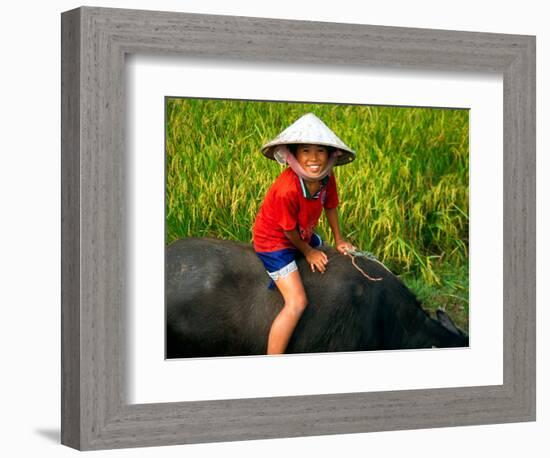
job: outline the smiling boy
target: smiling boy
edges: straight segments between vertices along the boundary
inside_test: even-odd
[[[267,354],[283,354],[291,336],[307,304],[307,296],[295,260],[298,251],[303,254],[312,271],[325,272],[328,262],[327,254],[317,249],[322,243],[321,239],[314,231],[324,208],[338,251],[344,254],[355,247],[342,238],[337,215],[338,197],[335,178],[331,167],[351,162],[356,155],[315,115],[308,113],[300,118],[277,137],[262,148],[262,152],[269,158],[289,165],[276,180],[268,191],[254,223],[253,232],[254,249],[264,265],[268,274],[283,296],[284,305],[272,324],[268,338]]]

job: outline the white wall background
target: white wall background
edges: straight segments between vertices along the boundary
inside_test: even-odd
[[[3,5],[0,32],[2,65],[0,73],[0,200],[3,219],[0,228],[0,340],[2,372],[0,378],[0,417],[2,436],[0,451],[3,456],[74,456],[78,452],[59,445],[60,403],[60,35],[60,13],[81,5],[74,1],[57,0],[53,2],[30,1]],[[548,149],[548,135],[542,130],[549,122],[549,102],[548,89],[550,55],[548,51],[550,36],[543,1],[504,2],[464,0],[460,2],[418,1],[357,2],[346,0],[336,2],[279,0],[275,2],[204,0],[172,1],[166,0],[98,1],[92,3],[97,6],[180,11],[200,13],[327,21],[536,35],[538,52],[537,71],[538,208],[537,231],[540,236],[548,232],[548,215],[543,213],[550,187],[542,179],[550,171],[548,158],[542,153]],[[537,422],[530,423],[316,437],[97,452],[97,456],[140,456],[239,457],[293,455],[300,453],[317,456],[354,455],[424,457],[461,457],[482,454],[502,457],[549,456],[550,404],[548,393],[549,360],[547,351],[550,341],[546,331],[550,322],[543,304],[548,301],[548,263],[543,259],[550,254],[548,241],[538,236],[538,277],[537,344],[538,374]]]

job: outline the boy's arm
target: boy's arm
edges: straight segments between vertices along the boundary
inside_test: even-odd
[[[299,235],[298,230],[295,229],[290,231],[284,231],[285,236],[293,243],[293,245],[303,253],[310,267],[313,272],[317,269],[323,274],[326,269],[326,264],[328,263],[328,259],[327,255],[323,252],[315,249],[311,247],[308,243],[302,240]]]
[[[338,218],[337,207],[333,208],[325,208],[325,212],[329,225],[330,226],[334,236],[335,243],[337,250],[343,254],[345,254],[349,251],[354,249],[353,245],[343,239],[341,235]]]
[[[292,242],[295,247],[299,250],[307,257],[309,253],[313,248],[306,242],[301,239],[297,229],[294,229],[290,231],[284,231],[285,236]]]
[[[342,240],[339,224],[338,218],[337,207],[333,208],[325,208],[325,212],[328,222],[333,234],[336,245]]]

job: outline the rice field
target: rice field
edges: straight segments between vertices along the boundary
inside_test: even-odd
[[[266,191],[282,170],[281,165],[262,156],[259,148],[304,114],[311,111],[326,123],[358,156],[353,163],[333,169],[338,184],[340,226],[346,239],[362,250],[372,252],[406,283],[417,295],[428,309],[444,308],[463,329],[468,329],[469,139],[468,110],[241,101],[168,98],[166,102],[166,243],[189,236],[206,236],[250,242],[253,222]],[[327,222],[323,217],[317,229],[327,243],[333,243]]]

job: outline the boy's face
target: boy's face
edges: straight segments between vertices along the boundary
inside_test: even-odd
[[[314,176],[319,175],[323,172],[328,162],[329,153],[327,147],[321,145],[307,144],[299,144],[296,148],[296,158],[298,162],[305,171]]]

